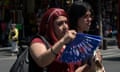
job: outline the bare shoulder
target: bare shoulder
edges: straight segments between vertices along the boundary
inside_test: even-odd
[[[47,49],[44,43],[38,43],[40,42],[36,43],[32,43],[30,47],[30,53],[32,53],[34,55],[38,56],[44,53]]]

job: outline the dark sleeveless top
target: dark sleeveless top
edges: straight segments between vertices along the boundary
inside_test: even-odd
[[[79,64],[77,65],[71,64],[63,63],[58,60],[61,55],[61,54],[60,52],[53,62],[49,65],[48,65],[46,69],[47,69],[47,72],[75,72],[75,69],[79,67],[77,66],[81,66]],[[32,58],[29,52],[30,65],[29,66],[29,72],[43,72],[43,68],[39,67]],[[39,42],[44,43],[40,38],[36,38],[32,40],[32,44],[34,42]]]

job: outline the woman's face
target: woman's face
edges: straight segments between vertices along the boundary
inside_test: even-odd
[[[57,38],[59,39],[65,35],[66,31],[68,31],[69,27],[68,26],[68,21],[67,17],[63,16],[59,16],[54,22],[54,31]]]
[[[86,15],[84,15],[80,18],[78,20],[78,24],[77,31],[79,32],[88,31],[90,27],[92,19],[91,14],[91,13],[92,12],[88,11],[84,14]]]

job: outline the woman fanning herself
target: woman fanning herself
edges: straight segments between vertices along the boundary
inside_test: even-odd
[[[92,17],[92,10],[90,5],[86,3],[80,3],[76,2],[78,3],[74,3],[71,7],[68,13],[69,14],[70,24],[70,28],[75,30],[80,33],[83,33],[88,31],[91,25]],[[103,65],[102,64],[102,59],[100,50],[98,50],[100,49],[96,50],[95,55],[92,60],[91,58],[90,61],[91,59],[91,64],[88,68],[89,71],[92,72],[99,72],[97,71],[101,72],[105,72],[104,69]]]
[[[76,36],[76,31],[74,30],[69,30],[68,21],[67,15],[63,9],[55,8],[51,8],[47,10],[43,16],[41,20],[41,22],[39,28],[39,34],[43,36],[48,41],[50,45],[50,46],[48,49],[45,43],[42,39],[38,38],[34,38],[31,43],[30,54],[30,60],[31,58],[30,63],[32,65],[28,66],[30,67],[30,70],[28,71],[32,72],[34,69],[34,71],[43,72],[43,71],[48,72],[76,72],[78,71],[77,69],[79,68],[79,72],[83,72],[81,71],[88,65],[86,64],[80,67],[78,66],[80,65],[78,65],[63,63],[59,61],[59,57],[60,57],[62,53],[65,48],[65,44],[66,44],[73,40]]]

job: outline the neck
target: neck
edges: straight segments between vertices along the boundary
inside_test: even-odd
[[[78,31],[76,32],[83,33],[83,31],[82,31]]]

